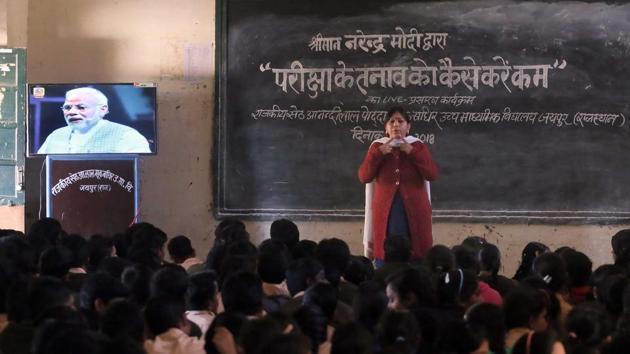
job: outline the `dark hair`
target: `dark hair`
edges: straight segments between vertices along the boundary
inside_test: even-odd
[[[71,234],[65,236],[61,238],[61,245],[65,247],[72,252],[72,256],[71,267],[77,268],[87,266],[89,256],[87,250],[87,240],[81,236],[77,234]]]
[[[432,273],[437,274],[442,274],[452,270],[456,268],[456,262],[455,257],[451,249],[446,246],[437,244],[431,247],[428,251],[425,257],[425,264]]]
[[[172,328],[179,328],[181,321],[184,321],[185,307],[184,302],[170,298],[151,298],[147,303],[144,310],[144,315],[148,328],[153,335],[157,336],[167,331]]]
[[[28,291],[28,303],[31,314],[31,318],[33,322],[38,322],[46,310],[60,306],[66,306],[72,297],[71,291],[57,278],[42,276],[31,280]]]
[[[331,354],[372,354],[372,336],[370,332],[358,323],[349,323],[338,327],[337,327],[333,335],[331,343]]]
[[[603,283],[606,278],[610,275],[618,274],[623,276],[624,270],[622,267],[611,264],[604,264],[599,267],[593,271],[591,275],[590,284],[593,288],[593,297],[598,300],[602,298],[601,292]]]
[[[619,317],[624,310],[624,294],[626,289],[630,289],[630,280],[625,276],[617,274],[615,275],[610,275],[603,280],[598,291],[599,295],[598,300],[605,308],[612,318],[615,320]],[[630,309],[625,308],[627,312]]]
[[[22,236],[8,236],[0,239],[0,266],[6,273],[9,278],[13,278],[19,274],[34,274],[37,269],[37,258],[35,258],[35,253],[27,241]]]
[[[242,314],[233,312],[222,312],[215,317],[205,335],[205,344],[204,348],[207,354],[220,354],[216,348],[212,339],[215,334],[217,328],[220,327],[226,328],[232,334],[235,339],[240,337],[241,329],[246,321],[246,318]]]
[[[39,259],[41,252],[48,247],[59,244],[60,240],[65,233],[59,221],[53,218],[42,218],[32,224],[28,233],[27,232],[26,240],[35,254],[36,259]]]
[[[472,297],[478,289],[478,281],[476,275],[467,270],[458,269],[446,273],[439,279],[437,289],[437,295],[442,305],[453,305],[464,306],[469,303]]]
[[[279,334],[272,337],[269,340],[261,349],[260,353],[289,354],[306,354],[311,353],[311,344],[308,337],[298,333],[291,333],[287,334]]]
[[[106,273],[110,275],[115,278],[120,279],[124,270],[128,267],[134,263],[124,258],[114,256],[110,256],[103,259],[98,266],[97,271]]]
[[[101,262],[112,255],[113,243],[113,239],[100,235],[92,235],[87,241],[86,248],[86,252],[88,256],[88,270],[91,272],[96,271],[100,265]]]
[[[315,258],[316,252],[318,246],[316,242],[312,240],[300,240],[293,248],[291,251],[292,260],[296,260],[302,258]]]
[[[386,115],[386,122],[393,116],[398,112],[407,123],[410,123],[411,121],[408,114],[402,106],[392,106],[388,111]]]
[[[316,257],[320,261],[324,268],[326,279],[336,287],[339,283],[340,279],[346,268],[350,258],[350,251],[346,242],[337,238],[331,238],[329,239],[325,239],[319,242],[316,253]]]
[[[528,334],[522,336],[515,344],[512,351],[512,354],[552,354],[554,344],[560,340],[552,331],[538,332],[533,332],[533,331]]]
[[[209,271],[204,271],[191,275],[189,278],[189,284],[187,294],[187,302],[189,310],[208,310],[215,297],[217,294],[217,284],[216,273]]]
[[[260,244],[257,266],[257,271],[262,281],[266,283],[279,284],[285,280],[285,275],[289,260],[289,253],[285,244],[279,241],[276,241],[272,239],[267,239]]]
[[[133,339],[134,341],[142,343],[144,339],[144,322],[141,309],[137,304],[125,299],[116,299],[109,304],[105,310],[101,318],[101,331],[111,339],[120,339],[125,337]]]
[[[327,327],[329,323],[329,319],[319,306],[312,304],[303,304],[294,314],[295,321],[300,330],[310,339],[311,345],[311,349],[315,354],[319,346],[322,343],[326,340],[327,332]]]
[[[237,272],[226,279],[221,289],[221,297],[226,311],[233,312],[238,312],[246,316],[256,315],[262,308],[262,300],[263,296],[262,283],[260,279],[256,274],[248,272]]]
[[[173,238],[168,242],[167,247],[169,254],[172,260],[176,263],[180,263],[184,262],[187,258],[194,257],[195,251],[192,247],[190,239],[187,237],[182,235],[178,235]]]
[[[238,338],[238,341],[244,353],[264,353],[260,351],[270,338],[276,335],[281,334],[283,329],[281,327],[272,317],[264,317],[262,318],[253,319],[245,323]]]
[[[99,353],[103,343],[100,337],[95,333],[85,328],[84,326],[56,321],[50,321],[39,328],[33,341],[32,349],[34,354],[56,354],[61,353],[70,354]]]
[[[409,262],[411,255],[411,249],[409,237],[405,235],[391,235],[386,238],[384,243],[385,261],[386,263],[397,262]]]
[[[165,265],[152,276],[150,290],[151,297],[167,297],[179,300],[184,301],[188,285],[188,276],[186,272],[182,267],[175,265]]]
[[[318,306],[329,321],[333,320],[332,319],[337,305],[338,297],[337,289],[328,283],[319,282],[312,285],[305,292],[303,302],[306,305],[313,305]]]
[[[294,260],[288,264],[286,272],[287,286],[290,294],[293,296],[298,293],[305,290],[309,285],[317,280],[318,275],[322,273],[323,267],[317,260],[310,258],[302,258]]]
[[[106,273],[99,272],[90,274],[84,283],[79,294],[79,304],[80,308],[95,311],[95,306],[94,302],[99,298],[106,305],[113,299],[127,296],[128,292],[119,280]]]
[[[434,284],[428,271],[410,267],[395,273],[387,278],[387,286],[391,288],[398,295],[400,299],[414,307],[421,306],[431,306],[435,305],[437,300],[435,296],[436,292]]]
[[[153,272],[152,272],[151,268],[141,264],[136,264],[125,268],[121,276],[122,283],[128,290],[130,294],[129,299],[140,305],[144,305],[150,296],[150,285]]]
[[[40,275],[49,276],[61,279],[63,279],[71,267],[73,257],[71,252],[63,246],[52,246],[42,252],[39,261],[39,265]]]
[[[400,353],[414,353],[421,342],[420,328],[415,317],[411,312],[403,311],[387,310],[381,318],[377,326],[377,339],[379,344],[385,352]]]
[[[532,267],[534,260],[538,255],[549,251],[549,248],[545,245],[539,242],[529,242],[524,248],[522,252],[521,262],[513,278],[514,279],[519,281],[524,279],[532,274]]]
[[[630,229],[624,229],[617,232],[611,239],[611,244],[614,257],[615,265],[619,265],[625,267],[627,267],[630,262]]]
[[[566,266],[562,258],[557,253],[548,252],[540,255],[535,259],[532,268],[535,274],[544,280],[549,290],[553,292],[558,292],[564,290],[568,284],[568,274],[566,270]]]
[[[280,241],[286,245],[288,250],[291,251],[299,241],[300,234],[297,225],[292,221],[288,219],[280,219],[273,221],[270,227],[270,238],[274,240]]]
[[[590,277],[592,273],[592,262],[588,256],[583,253],[570,248],[562,250],[559,254],[564,261],[569,279],[568,286],[572,288],[581,287],[588,285]]]
[[[346,269],[343,276],[345,280],[357,286],[363,282],[372,279],[374,275],[374,268],[372,263],[367,257],[361,256],[351,256],[350,260]]]
[[[376,281],[367,281],[358,285],[358,291],[353,302],[353,315],[356,322],[362,324],[373,334],[379,319],[386,310],[387,310],[388,300],[383,283]]]
[[[463,245],[453,246],[453,252],[457,263],[457,267],[462,269],[467,270],[476,275],[478,275],[480,268],[480,264],[478,256],[478,252],[474,249]]]
[[[517,286],[504,298],[503,305],[503,309],[505,316],[506,329],[510,329],[520,327],[530,327],[530,320],[540,314],[547,309],[548,303],[544,291],[524,286]]]
[[[470,236],[466,238],[462,241],[461,245],[464,246],[468,247],[472,249],[476,252],[479,252],[487,242],[488,241],[484,238],[479,236]]]
[[[506,332],[504,314],[502,308],[496,305],[488,303],[480,303],[472,306],[466,313],[464,318],[466,323],[472,332],[477,333],[482,337],[488,340],[490,350],[496,354],[501,354],[505,353],[505,338]]]
[[[573,353],[583,353],[590,349],[592,350],[600,347],[612,331],[612,326],[605,312],[598,306],[594,304],[583,303],[573,308],[569,313],[566,320],[566,330],[569,334],[566,342],[568,352]]]

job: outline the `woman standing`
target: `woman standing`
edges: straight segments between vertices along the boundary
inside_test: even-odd
[[[359,178],[362,183],[372,183],[373,191],[371,202],[366,200],[366,214],[370,220],[365,220],[372,233],[371,242],[366,242],[366,255],[379,261],[384,260],[384,241],[386,237],[393,236],[409,237],[411,248],[411,256],[416,259],[422,257],[432,245],[431,216],[431,207],[425,182],[435,180],[438,175],[438,169],[425,145],[416,138],[408,135],[411,127],[409,118],[401,107],[394,107],[388,111],[385,128],[387,136],[372,143],[359,169]]]

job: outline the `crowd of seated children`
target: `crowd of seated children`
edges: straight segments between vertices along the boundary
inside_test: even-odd
[[[630,346],[630,229],[618,231],[611,239],[613,259],[595,269],[586,252],[567,247],[552,250],[542,243],[532,241],[524,247],[518,271],[511,277],[501,274],[501,248],[478,236],[467,237],[461,244],[452,247],[433,245],[423,259],[411,259],[407,235],[390,235],[385,242],[385,262],[377,270],[369,259],[351,253],[347,243],[338,238],[324,238],[317,242],[301,237],[298,226],[289,219],[275,220],[259,245],[254,245],[245,224],[237,219],[224,219],[216,226],[214,243],[206,256],[199,259],[190,239],[183,234],[171,238],[154,224],[137,223],[117,235],[67,235],[57,220],[46,218],[33,223],[26,235],[13,230],[0,230],[0,354],[263,354],[267,353],[290,354],[426,354],[608,354],[627,353]]]

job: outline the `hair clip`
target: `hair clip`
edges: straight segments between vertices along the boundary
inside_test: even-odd
[[[447,273],[445,274],[444,283],[447,284],[450,282],[450,277],[449,273]]]
[[[461,268],[458,268],[458,270],[460,277],[459,287],[458,291],[458,295],[460,295],[463,287],[464,276],[463,272]]]
[[[543,277],[543,281],[548,284],[552,281],[552,277],[550,275],[546,275]]]

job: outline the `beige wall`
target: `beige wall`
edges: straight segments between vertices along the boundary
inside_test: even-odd
[[[29,0],[27,9],[28,23],[26,34],[19,32],[20,23],[15,24],[17,31],[12,37],[17,41],[26,40],[28,44],[28,76],[30,82],[90,82],[156,81],[159,85],[159,155],[141,158],[141,219],[160,225],[169,235],[184,234],[192,238],[199,253],[205,253],[211,241],[214,226],[212,196],[212,140],[214,93],[215,4],[213,0],[138,0],[98,1],[76,0]],[[552,246],[569,245],[585,251],[598,265],[610,261],[610,236],[622,227],[479,224],[437,223],[434,227],[434,237],[437,243],[452,245],[469,235],[481,235],[498,244],[503,253],[506,274],[513,275],[522,248],[528,241],[539,240]],[[354,253],[361,253],[362,222],[298,222],[303,236],[315,240],[336,236],[348,241]],[[248,228],[257,243],[267,235],[270,222],[247,222]],[[19,0],[11,0],[13,8],[19,8]],[[8,213],[0,209],[0,219]]]

